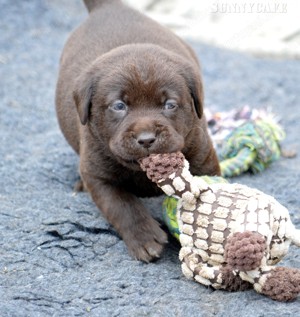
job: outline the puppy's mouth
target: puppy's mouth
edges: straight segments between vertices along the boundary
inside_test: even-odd
[[[149,133],[148,131],[137,134],[132,132],[131,130],[120,133],[110,140],[109,146],[112,153],[120,164],[132,170],[141,171],[139,160],[148,156],[153,153],[157,154],[170,153],[183,150],[184,144],[184,138],[180,135],[171,127],[166,128],[153,134],[152,129]]]
[[[143,159],[151,155],[152,154],[164,154],[179,151],[182,149],[172,149],[167,151],[159,150],[158,149],[154,152],[152,151],[148,151],[142,155],[137,156],[139,157],[133,158],[126,158],[119,156],[121,155],[116,155],[117,160],[124,166],[137,171],[141,171],[140,163],[142,159]]]
[[[138,161],[139,159],[138,160],[132,159],[131,160],[123,159],[123,163],[124,162],[127,164],[135,166],[133,165],[139,165]]]
[[[115,155],[115,156],[119,163],[126,167],[131,169],[134,170],[141,170],[140,167],[140,163],[139,165],[138,160],[141,158],[134,159],[133,157],[132,159],[124,158],[118,155]]]
[[[141,148],[139,149],[135,149],[135,151],[129,151],[127,147],[122,146],[118,147],[116,152],[116,148],[113,148],[112,151],[115,157],[120,164],[132,170],[139,171],[141,171],[141,169],[139,161],[144,158],[147,157],[152,154],[162,154],[175,152],[180,151],[183,149],[183,142],[181,143],[169,144],[169,146],[156,146],[150,149]]]
[[[162,153],[163,149],[158,150],[160,149],[154,148],[156,149],[144,149],[146,148],[140,149],[135,149],[135,151],[131,152],[127,149],[123,147],[119,147],[117,152],[115,151],[113,152],[115,157],[120,164],[134,170],[141,170],[139,160],[143,159],[143,158],[147,157],[155,152],[156,153],[161,151]],[[167,151],[164,148],[164,153],[165,152]]]

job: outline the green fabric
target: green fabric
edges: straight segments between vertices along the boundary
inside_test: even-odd
[[[281,153],[280,144],[279,142],[284,139],[285,133],[281,127],[270,119],[263,119],[265,120],[250,121],[237,128],[224,140],[224,144],[219,155],[221,171],[223,177],[230,177],[237,176],[244,172],[249,171],[255,173],[263,171],[269,165],[280,157]]]
[[[248,171],[254,163],[256,158],[256,152],[250,148],[246,147],[242,149],[233,157],[232,157],[220,162],[221,173],[223,177],[231,177],[239,175],[244,172]]]
[[[173,197],[168,196],[164,199],[163,204],[163,219],[168,228],[169,232],[176,238],[179,239],[179,235],[180,233],[177,220],[177,204],[178,200],[177,199]]]

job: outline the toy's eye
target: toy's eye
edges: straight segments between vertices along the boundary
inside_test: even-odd
[[[127,111],[127,105],[123,102],[119,100],[116,101],[112,104],[111,109],[117,112],[122,112]]]
[[[165,109],[163,110],[175,110],[178,106],[175,100],[167,100],[165,103],[163,108]]]

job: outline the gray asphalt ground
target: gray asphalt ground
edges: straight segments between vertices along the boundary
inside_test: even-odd
[[[60,53],[69,32],[85,18],[86,12],[80,0],[73,1],[19,0],[0,0],[0,313],[0,317],[29,316],[207,316],[299,316],[300,298],[290,303],[277,303],[253,291],[233,293],[212,290],[183,277],[178,258],[178,246],[172,239],[162,257],[156,263],[146,264],[135,261],[128,255],[124,244],[100,214],[88,195],[84,192],[73,196],[73,186],[78,177],[77,170],[78,159],[67,144],[58,128],[54,107],[54,94]],[[201,60],[205,83],[206,103],[221,111],[246,104],[257,107],[272,106],[274,112],[280,116],[287,135],[283,147],[300,152],[299,138],[300,132],[300,62],[295,60],[274,60],[260,59],[211,47],[198,43],[192,43]],[[282,158],[260,175],[246,175],[239,177],[236,181],[256,187],[272,195],[289,208],[294,223],[300,228],[300,155],[292,159]],[[300,250],[291,246],[289,254],[284,261],[284,265],[300,268]],[[161,220],[160,211],[161,198],[145,200],[155,217]]]

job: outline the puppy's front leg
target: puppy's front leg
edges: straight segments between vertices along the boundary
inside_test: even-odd
[[[120,234],[128,248],[132,256],[137,259],[142,261],[149,262],[159,257],[163,249],[163,245],[167,242],[167,235],[160,227],[157,221],[156,221],[150,216],[140,200],[136,196],[110,184],[104,183],[103,181],[90,176],[82,175],[84,183],[97,206],[109,222],[116,230]]]

